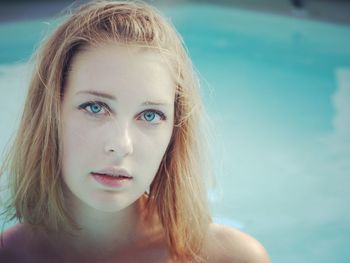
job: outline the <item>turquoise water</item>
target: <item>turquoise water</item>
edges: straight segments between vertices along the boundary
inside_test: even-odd
[[[236,227],[256,237],[267,249],[273,262],[294,263],[348,262],[350,252],[347,247],[350,242],[350,212],[348,208],[350,194],[348,190],[350,169],[350,54],[350,27],[214,6],[185,5],[164,11],[170,16],[172,21],[183,36],[195,65],[201,76],[204,99],[215,130],[215,137],[212,142],[212,159],[218,182],[218,188],[211,192],[211,205],[216,221]],[[4,99],[0,119],[0,149],[2,149],[15,127],[28,80],[30,68],[26,62],[41,38],[55,23],[51,20],[36,20],[0,25],[0,87]]]

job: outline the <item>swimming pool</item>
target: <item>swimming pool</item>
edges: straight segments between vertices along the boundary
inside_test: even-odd
[[[327,23],[304,20],[207,5],[181,5],[164,11],[169,15],[186,42],[191,56],[200,74],[203,86],[202,92],[216,132],[212,145],[213,149],[212,158],[218,180],[218,188],[211,192],[212,208],[216,221],[237,227],[251,234],[261,241],[268,251],[273,262],[295,263],[326,262],[347,262],[350,255],[347,245],[350,241],[350,214],[347,203],[350,199],[348,188],[350,167],[350,66],[350,27]],[[15,127],[29,76],[29,67],[26,62],[37,43],[54,22],[46,20],[35,20],[0,25],[0,86],[3,97],[0,119],[0,149],[4,148],[5,144]]]

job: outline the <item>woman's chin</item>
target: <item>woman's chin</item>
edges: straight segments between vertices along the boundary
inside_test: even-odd
[[[139,198],[134,198],[125,196],[117,195],[115,193],[115,196],[111,195],[107,196],[103,196],[103,197],[99,196],[93,199],[83,201],[88,207],[92,208],[101,212],[112,213],[120,212],[121,211],[134,204],[138,199]]]

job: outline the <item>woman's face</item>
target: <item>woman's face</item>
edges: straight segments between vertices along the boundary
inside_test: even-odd
[[[160,163],[169,143],[173,129],[175,88],[169,71],[166,64],[158,53],[149,50],[145,51],[134,47],[123,47],[116,44],[105,44],[77,54],[72,63],[72,70],[69,74],[62,105],[63,143],[63,180],[72,193],[73,197],[96,209],[108,212],[116,212],[126,207],[138,199],[150,185],[159,167]],[[124,169],[128,174],[129,178],[105,176],[96,173],[109,173],[111,169],[115,169],[118,176],[118,169]]]

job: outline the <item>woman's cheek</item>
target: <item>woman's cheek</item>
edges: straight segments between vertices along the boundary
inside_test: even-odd
[[[168,127],[164,125],[163,127],[157,127],[155,131],[154,129],[153,131],[148,133],[147,135],[147,139],[145,139],[146,144],[147,142],[147,147],[143,148],[146,150],[150,151],[150,149],[154,153],[158,153],[158,155],[163,155],[165,151],[169,144],[172,131]]]
[[[86,145],[87,142],[91,141],[89,138],[94,130],[91,124],[90,124],[79,116],[72,116],[68,121],[66,126],[65,133],[67,141],[72,147],[78,147]]]

